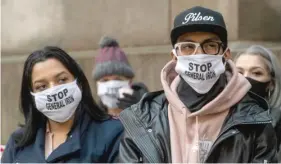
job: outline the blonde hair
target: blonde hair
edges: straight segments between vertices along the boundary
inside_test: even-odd
[[[258,55],[262,57],[268,61],[268,62],[264,63],[267,65],[272,77],[272,80],[274,84],[274,89],[273,89],[269,98],[268,101],[271,108],[276,108],[280,110],[281,110],[281,72],[280,63],[275,55],[268,49],[262,46],[258,45],[253,45],[241,53],[237,54],[234,61],[236,62],[238,58],[242,55],[248,54],[253,55]]]

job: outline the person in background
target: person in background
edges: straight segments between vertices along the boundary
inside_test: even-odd
[[[256,101],[256,95],[248,92],[251,86],[247,79],[240,74],[231,60],[231,53],[228,47],[227,32],[223,17],[219,12],[200,6],[196,6],[179,13],[174,20],[174,26],[171,32],[171,41],[173,48],[171,52],[172,60],[165,65],[161,72],[161,82],[164,90],[145,94],[141,101],[120,114],[120,118],[125,130],[121,140],[119,154],[117,162],[171,163],[252,163],[277,162],[276,153],[276,136],[271,122],[266,101]]]
[[[7,163],[69,163],[94,163],[99,162],[106,163],[114,161],[118,151],[120,137],[123,131],[123,127],[119,120],[112,119],[102,110],[96,105],[92,96],[88,82],[83,72],[79,66],[66,52],[59,48],[49,46],[31,53],[25,62],[23,72],[20,99],[20,107],[25,119],[25,125],[14,132],[11,136],[6,146],[0,162]]]
[[[0,145],[0,158],[1,158],[5,148],[5,145]]]
[[[133,70],[129,63],[125,53],[120,48],[118,43],[115,39],[108,37],[103,37],[99,43],[100,47],[99,52],[95,59],[95,65],[92,74],[93,78],[96,82],[97,86],[97,94],[100,99],[100,106],[105,110],[111,115],[118,118],[120,112],[134,104],[137,103],[148,90],[146,86],[142,82],[133,83],[133,79],[135,75]]]
[[[246,77],[253,87],[250,90],[268,101],[271,115],[273,119],[272,123],[276,133],[277,137],[278,152],[279,162],[281,162],[281,146],[280,141],[281,143],[281,70],[280,63],[276,57],[271,51],[264,47],[259,45],[253,45],[241,53],[236,56],[235,61],[236,66],[239,72]]]

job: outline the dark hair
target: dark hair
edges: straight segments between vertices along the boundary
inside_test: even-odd
[[[47,118],[40,112],[36,108],[33,97],[30,93],[32,90],[32,85],[31,80],[32,74],[32,70],[35,64],[46,60],[52,58],[56,59],[62,63],[77,80],[78,85],[81,87],[82,93],[82,98],[75,115],[74,126],[77,121],[78,114],[84,113],[89,115],[93,120],[100,121],[107,119],[108,115],[101,109],[98,106],[95,102],[92,96],[90,87],[87,79],[79,65],[75,61],[72,57],[71,57],[63,50],[57,47],[48,46],[44,48],[31,53],[25,62],[23,71],[22,82],[20,97],[20,109],[24,116],[25,120],[25,124],[23,128],[23,133],[22,133],[15,137],[16,142],[18,147],[22,147],[32,143],[35,139],[36,133],[39,127],[46,122]]]

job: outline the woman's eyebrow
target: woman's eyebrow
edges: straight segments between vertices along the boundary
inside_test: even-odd
[[[265,70],[263,67],[255,66],[251,68],[251,70],[260,69]]]
[[[43,79],[39,79],[35,81],[34,80],[33,84],[40,83],[42,83],[46,81]]]
[[[61,72],[54,76],[56,77],[56,78],[60,76],[61,75],[66,74],[66,75],[68,74],[64,71]]]

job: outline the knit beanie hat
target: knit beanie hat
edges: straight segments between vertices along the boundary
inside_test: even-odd
[[[95,59],[95,68],[94,68],[92,73],[93,77],[96,81],[105,76],[110,75],[119,75],[124,76],[128,78],[133,78],[134,76],[134,72],[128,61],[128,60],[125,54],[121,49],[119,46],[118,42],[114,39],[109,37],[103,37],[100,42],[99,44],[100,48],[98,52],[98,54]]]

